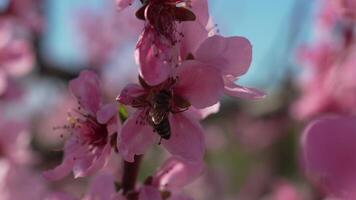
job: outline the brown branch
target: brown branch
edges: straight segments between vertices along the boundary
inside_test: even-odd
[[[136,155],[133,162],[132,163],[124,161],[124,167],[123,171],[122,184],[123,194],[125,195],[134,190],[135,188],[135,186],[138,175],[141,162],[143,156],[142,155],[138,156]]]

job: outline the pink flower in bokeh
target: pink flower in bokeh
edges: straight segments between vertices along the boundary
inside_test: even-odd
[[[44,180],[42,179],[40,175],[37,175],[27,167],[13,164],[4,159],[0,159],[0,194],[1,192],[0,200],[10,200],[33,199],[42,199],[46,195],[47,191]]]
[[[21,77],[30,72],[34,64],[34,60],[32,50],[28,42],[25,38],[18,37],[16,23],[13,19],[7,18],[0,18],[0,96],[4,93],[9,85],[8,79],[13,78]]]
[[[329,45],[318,45],[320,46],[309,51],[309,55],[307,58],[311,60],[312,65],[309,71],[309,76],[301,82],[301,86],[303,93],[300,99],[296,103],[293,108],[293,113],[297,119],[303,119],[317,116],[321,114],[329,113],[352,114],[356,112],[356,94],[355,90],[356,86],[356,82],[352,75],[356,72],[354,66],[356,62],[355,56],[356,52],[356,48],[352,46],[347,49],[347,51],[339,51]]]
[[[272,194],[270,199],[273,200],[304,200],[303,195],[298,191],[297,187],[286,181],[279,181],[276,185],[275,183],[273,194]]]
[[[115,178],[112,174],[100,172],[91,178],[87,187],[84,195],[80,199],[80,200],[126,200],[121,194],[116,192],[116,185]],[[45,200],[79,200],[79,199],[80,198],[73,197],[75,196],[70,193],[58,192],[51,192],[46,196]]]
[[[110,174],[106,174],[102,173],[103,174],[98,174],[94,177],[92,179],[85,195],[83,199],[81,200],[108,200],[115,199],[114,196],[116,195],[115,178],[114,176]]]
[[[177,157],[170,157],[156,173],[149,182],[140,188],[139,193],[139,200],[163,200],[163,198],[161,195],[161,192],[165,192],[167,196],[165,199],[170,200],[190,200],[190,198],[180,193],[180,191],[183,187],[192,182],[201,175],[204,169],[204,166],[202,162],[198,162],[194,163],[187,162]]]
[[[132,14],[132,12],[116,12],[110,3],[105,9],[105,13],[94,13],[93,11],[83,10],[79,10],[79,14],[75,14],[78,19],[78,28],[81,34],[81,39],[83,47],[89,66],[99,69],[111,63],[118,55],[118,53],[124,50],[130,40],[136,39],[138,37],[138,33],[141,29],[141,24]]]
[[[7,119],[0,115],[0,159],[4,159],[12,163],[21,164],[29,163],[33,158],[33,156],[29,148],[30,139],[30,135],[26,123],[18,121],[12,120]]]
[[[288,118],[286,118],[284,114],[265,117],[252,117],[245,114],[240,114],[237,118],[233,125],[235,130],[235,135],[242,146],[248,150],[255,151],[259,151],[264,150],[277,142],[286,135],[287,137],[289,123],[288,122]]]
[[[69,115],[69,120],[70,124],[67,128],[72,134],[65,143],[64,150],[64,157],[62,163],[54,169],[46,172],[43,174],[48,178],[54,180],[62,178],[68,174],[72,170],[75,177],[81,177],[86,176],[95,172],[102,168],[106,163],[112,151],[112,141],[116,140],[116,135],[119,125],[118,120],[116,115],[117,111],[117,106],[113,104],[109,104],[103,105],[100,92],[101,93],[99,81],[97,75],[89,71],[82,71],[77,79],[72,80],[69,85],[71,91],[78,101],[79,105],[78,109],[73,111],[78,115],[74,116]]]
[[[164,139],[161,144],[172,154],[179,156],[189,160],[202,160],[204,153],[204,142],[203,131],[196,117],[185,111],[191,106],[200,109],[212,106],[217,103],[223,92],[223,82],[217,70],[213,68],[195,61],[187,61],[177,68],[174,74],[174,78],[170,78],[161,84],[156,86],[149,86],[140,78],[141,85],[133,84],[128,85],[121,93],[118,98],[118,102],[137,108],[137,111],[129,117],[123,126],[121,132],[118,136],[118,147],[125,160],[132,162],[135,154],[138,155],[143,154],[149,146],[158,141],[158,133],[153,133],[162,129],[162,123],[151,122],[151,118],[156,116],[162,121],[166,120],[165,124],[170,124],[169,127],[164,126],[165,133],[169,132],[171,135],[161,135]],[[157,106],[159,106],[159,111],[158,116],[155,112]],[[195,81],[197,77],[201,77],[199,81]]]
[[[26,28],[31,29],[34,31],[41,31],[43,27],[43,20],[40,12],[42,0],[9,0],[7,6],[5,14],[15,18],[20,21],[18,22],[20,23],[26,27]]]
[[[301,142],[302,158],[307,176],[320,188],[329,195],[346,199],[354,199],[355,195],[356,177],[356,159],[355,155],[356,149],[356,117],[325,117],[311,123],[304,131]]]

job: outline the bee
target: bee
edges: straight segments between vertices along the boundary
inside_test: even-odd
[[[172,98],[172,95],[170,91],[166,90],[160,90],[152,99],[151,108],[149,111],[148,116],[148,120],[149,122],[152,126],[155,132],[157,132],[161,137],[162,138],[167,140],[170,138],[171,134],[171,130],[170,123],[168,117],[169,114],[171,110],[170,107],[170,102]]]
[[[143,78],[139,75],[139,82],[142,87],[152,92],[151,94],[140,97],[139,101],[137,103],[136,107],[148,107],[147,111],[146,120],[148,124],[152,126],[154,132],[155,132],[162,138],[166,140],[170,139],[171,135],[171,127],[169,119],[169,114],[175,114],[180,113],[186,111],[190,107],[190,103],[185,99],[176,95],[174,95],[171,89],[176,82],[176,80],[172,78],[167,79],[167,81],[156,86],[151,86],[147,84]]]

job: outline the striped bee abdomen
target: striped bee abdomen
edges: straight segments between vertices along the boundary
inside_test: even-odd
[[[165,117],[159,124],[155,124],[153,125],[154,131],[158,133],[162,138],[168,140],[170,138],[171,134],[171,130],[170,123],[168,117]]]

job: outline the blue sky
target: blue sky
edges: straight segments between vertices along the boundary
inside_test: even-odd
[[[285,53],[289,34],[292,29],[291,17],[295,12],[296,1],[303,2],[312,2],[308,0],[275,0],[271,1],[251,0],[210,0],[210,11],[222,35],[227,36],[237,35],[247,37],[253,45],[253,62],[247,75],[243,77],[241,81],[246,84],[257,86],[269,84],[269,81],[283,77],[283,70],[286,66],[281,65],[281,60],[285,59],[286,55]],[[62,62],[81,62],[80,49],[77,48],[78,44],[78,39],[73,28],[73,11],[84,6],[88,6],[92,9],[99,9],[105,1],[101,0],[49,0],[49,10],[50,16],[49,35],[46,52],[57,61]],[[300,18],[309,17],[308,5],[297,12]]]

